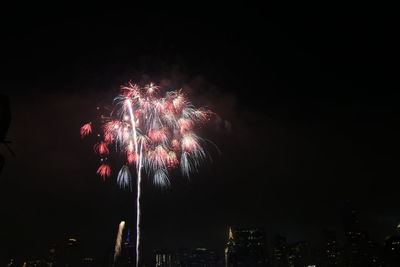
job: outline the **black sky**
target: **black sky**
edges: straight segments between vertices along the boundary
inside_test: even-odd
[[[217,143],[221,154],[211,148],[213,161],[205,166],[189,182],[177,176],[169,190],[159,190],[146,183],[144,188],[143,211],[144,248],[148,258],[156,247],[173,248],[203,246],[222,249],[227,226],[263,226],[269,234],[278,233],[288,236],[290,241],[305,239],[316,240],[323,228],[342,229],[341,210],[345,201],[350,200],[361,212],[363,225],[379,243],[393,231],[400,218],[398,206],[399,117],[397,74],[398,50],[395,19],[391,14],[361,11],[353,12],[274,10],[265,8],[234,10],[174,10],[122,8],[101,9],[61,7],[52,9],[36,8],[10,9],[2,19],[2,65],[1,92],[10,96],[13,119],[8,136],[17,157],[7,156],[7,163],[0,178],[1,246],[6,248],[5,257],[17,254],[20,249],[27,254],[32,254],[72,234],[83,241],[89,253],[100,255],[109,250],[120,220],[133,218],[133,197],[120,191],[113,181],[102,182],[95,174],[98,161],[91,148],[94,140],[80,140],[79,127],[97,116],[96,107],[110,104],[120,85],[129,80],[151,79],[157,82],[169,81],[172,85],[185,88],[195,104],[209,106],[219,115],[201,134]]]

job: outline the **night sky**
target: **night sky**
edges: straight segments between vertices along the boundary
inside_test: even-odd
[[[211,108],[218,115],[199,133],[217,144],[219,151],[211,146],[207,147],[212,159],[188,180],[174,173],[171,188],[158,189],[148,181],[143,184],[143,249],[148,260],[155,248],[178,248],[209,247],[222,252],[228,226],[259,226],[264,228],[269,236],[278,233],[288,237],[289,241],[307,240],[317,243],[323,228],[343,231],[342,212],[345,202],[350,201],[360,212],[362,226],[378,243],[393,232],[400,219],[398,196],[400,135],[397,74],[398,60],[397,30],[394,17],[389,14],[373,12],[335,12],[326,10],[315,13],[296,10],[274,10],[266,8],[226,10],[194,9],[174,10],[123,8],[107,8],[95,10],[91,7],[74,8],[65,6],[51,9],[37,6],[6,10],[1,19],[1,70],[0,91],[10,97],[12,120],[7,137],[17,157],[13,157],[2,147],[0,152],[6,156],[6,164],[0,177],[0,244],[2,257],[40,254],[53,243],[58,243],[71,236],[79,239],[88,253],[103,261],[112,248],[119,221],[134,219],[134,194],[122,191],[117,186],[115,172],[121,164],[117,160],[113,163],[114,175],[104,183],[96,174],[99,161],[91,150],[96,138],[81,139],[79,133],[80,125],[98,118],[96,107],[111,105],[120,85],[128,81],[153,81],[184,89],[194,104]]]

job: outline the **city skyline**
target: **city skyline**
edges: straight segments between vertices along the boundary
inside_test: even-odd
[[[192,246],[166,249],[153,244],[152,257],[147,258],[143,263],[147,266],[165,267],[176,266],[196,266],[202,262],[204,267],[224,266],[226,267],[249,266],[291,267],[314,266],[347,266],[343,263],[352,259],[354,266],[393,266],[388,264],[392,258],[387,253],[392,251],[392,246],[395,251],[396,259],[400,260],[400,232],[397,224],[393,235],[386,238],[383,244],[369,238],[368,230],[361,228],[358,213],[355,209],[350,209],[348,214],[353,218],[346,219],[347,214],[344,214],[344,227],[342,233],[336,229],[326,229],[319,234],[321,238],[317,243],[304,240],[288,241],[287,237],[276,233],[266,234],[264,227],[228,227],[223,250],[211,249],[207,246],[199,247]],[[134,264],[134,256],[135,240],[130,229],[126,227],[122,236],[122,249],[117,259],[113,259],[114,251],[109,243],[107,256],[102,259],[93,257],[82,245],[81,240],[75,237],[66,238],[62,243],[52,245],[46,248],[42,248],[42,253],[37,255],[13,257],[9,259],[10,266],[19,266],[10,264],[23,263],[28,265],[25,267],[40,266],[46,262],[53,262],[57,267],[61,263],[67,263],[73,266],[96,266],[100,265],[127,266]],[[373,250],[368,252],[366,262],[357,265],[360,260],[358,249],[368,249],[358,245],[360,233],[367,243],[372,245]],[[355,255],[349,254],[349,245],[355,242],[356,247]],[[344,239],[338,240],[339,235],[347,236]]]

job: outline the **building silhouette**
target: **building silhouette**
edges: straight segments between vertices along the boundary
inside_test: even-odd
[[[271,261],[271,266],[276,267],[300,267],[307,266],[310,262],[309,244],[305,241],[296,242],[291,244],[288,243],[285,237],[279,235],[275,235],[272,240]]]
[[[82,267],[91,267],[95,266],[95,263],[93,258],[91,257],[84,257],[82,260]]]
[[[56,266],[71,267],[81,266],[82,262],[82,256],[80,244],[76,238],[70,237],[66,241],[61,248],[60,253],[60,258],[59,262],[56,263]]]
[[[135,263],[135,254],[136,244],[134,240],[132,239],[130,229],[128,228],[122,243],[121,248],[120,256],[119,256],[114,264],[114,266],[118,267],[133,266]]]
[[[301,241],[289,245],[288,248],[288,266],[291,267],[301,267],[306,266],[309,261],[309,257],[308,244],[306,241]]]
[[[157,250],[155,253],[155,266],[158,267],[216,267],[218,264],[218,258],[215,251],[204,248],[197,248],[192,250],[184,249],[174,252],[162,250]]]
[[[275,235],[272,240],[272,266],[275,267],[287,267],[288,265],[288,259],[289,247],[287,242],[286,237],[284,237],[279,235]]]
[[[48,249],[47,260],[47,267],[55,267],[57,266],[57,262],[59,258],[57,247],[55,244],[54,246],[50,247],[49,251]]]
[[[323,233],[323,240],[324,242],[322,254],[322,262],[323,260],[325,266],[328,267],[332,267],[341,266],[343,259],[342,257],[343,255],[342,251],[338,244],[337,237],[335,232],[330,230],[324,230]]]
[[[391,267],[400,266],[400,235],[395,235],[389,237],[385,240],[384,253],[386,267]]]
[[[158,267],[172,267],[173,265],[173,253],[163,250],[156,250],[155,253],[155,266]]]
[[[400,267],[400,234],[396,234],[387,238],[384,245],[379,245],[370,239],[367,232],[361,230],[359,217],[356,210],[350,209],[345,215],[345,239],[338,244],[336,232],[331,230],[323,230],[322,235],[322,241],[317,248],[310,249],[309,242],[303,241],[288,244],[286,237],[275,235],[271,241],[271,263],[266,252],[265,234],[260,228],[229,228],[225,251],[225,257],[221,261],[215,251],[206,248],[184,249],[175,251],[161,250],[156,250],[154,254],[154,263],[149,266],[164,267],[238,267],[242,266],[253,267],[265,266],[270,267],[393,267]],[[10,259],[7,266],[38,267],[84,267],[100,266],[92,257],[83,256],[79,242],[76,238],[70,238],[59,246],[52,246],[46,254],[36,258],[22,259]],[[129,229],[124,232],[120,255],[114,263],[110,261],[108,267],[135,266],[135,243],[131,238]],[[398,225],[396,231],[400,230]]]
[[[368,266],[375,267],[379,267],[383,265],[379,246],[374,242],[370,238],[367,232],[361,230],[360,222],[359,217],[359,212],[348,205],[346,208],[344,216],[345,242],[344,253],[343,258],[345,266],[354,267],[363,267]]]
[[[261,229],[257,228],[249,228],[235,229],[229,228],[228,236],[228,240],[226,245],[225,254],[225,267],[246,266],[268,266],[267,256],[266,251],[266,246],[265,233]]]

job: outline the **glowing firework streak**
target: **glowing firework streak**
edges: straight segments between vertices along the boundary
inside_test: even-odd
[[[116,260],[119,255],[120,255],[121,249],[122,238],[125,225],[125,221],[121,221],[119,225],[117,236],[115,247],[114,256],[114,265],[116,262]]]
[[[139,266],[139,255],[140,233],[141,233],[140,229],[140,225],[141,211],[140,207],[141,187],[141,170],[142,150],[142,143],[141,145],[139,157],[138,171],[137,178],[137,191],[136,216],[137,214],[136,221],[136,233],[137,231],[136,240],[136,256],[137,254],[136,261],[136,266]]]
[[[140,211],[142,168],[157,186],[168,186],[170,182],[168,175],[170,170],[180,167],[182,173],[187,176],[192,172],[197,170],[201,161],[205,159],[206,154],[201,145],[202,139],[195,134],[196,125],[207,122],[213,113],[205,109],[197,109],[188,101],[181,91],[174,91],[168,92],[162,97],[160,93],[160,87],[151,82],[142,88],[135,84],[129,83],[121,88],[121,94],[115,98],[116,105],[110,117],[102,116],[103,130],[102,140],[94,146],[94,151],[101,156],[101,164],[97,172],[103,179],[111,175],[111,169],[107,161],[111,145],[124,154],[126,158],[126,162],[118,173],[117,182],[122,188],[132,188],[131,175],[129,169],[129,165],[135,164],[137,192],[136,205],[136,266],[139,266],[140,230],[141,209]],[[88,123],[81,127],[81,137],[92,133],[92,124]]]
[[[131,100],[129,99],[127,99],[126,102],[129,110],[130,116],[133,132],[133,138],[135,146],[135,151],[137,152],[138,145],[137,141],[136,124],[133,112]]]
[[[140,234],[140,207],[141,185],[141,165],[142,143],[139,155],[139,164],[136,165],[137,175],[137,190],[136,211],[136,244],[136,266],[139,266],[139,262]],[[135,151],[137,154],[138,145],[137,141],[136,124],[130,99],[127,99],[126,102],[127,103],[130,115],[131,122],[133,130],[133,138],[135,146]]]

